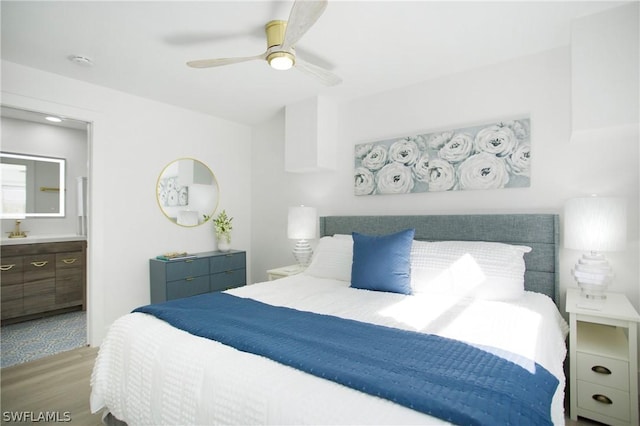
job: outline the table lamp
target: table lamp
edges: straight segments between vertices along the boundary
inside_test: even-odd
[[[588,197],[571,199],[566,202],[564,213],[564,248],[586,251],[572,270],[573,276],[581,290],[582,296],[588,299],[606,299],[606,290],[613,278],[614,274],[612,269],[602,252],[624,250],[626,243],[626,200],[621,198],[603,197]]]
[[[288,213],[288,238],[297,240],[293,252],[295,258],[300,266],[309,266],[313,252],[308,240],[317,237],[317,213],[315,207],[297,206],[295,207],[290,207]]]

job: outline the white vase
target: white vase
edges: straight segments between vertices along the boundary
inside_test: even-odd
[[[218,238],[218,250],[224,252],[231,250],[231,246],[230,237],[229,235],[223,235]]]

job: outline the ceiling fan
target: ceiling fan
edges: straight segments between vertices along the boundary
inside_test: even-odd
[[[267,49],[264,53],[255,56],[198,60],[186,62],[188,66],[195,68],[206,68],[227,65],[254,60],[266,60],[272,68],[279,70],[287,70],[294,66],[298,69],[319,79],[322,83],[331,86],[341,83],[341,78],[327,70],[321,67],[302,60],[296,56],[294,46],[319,18],[327,7],[327,0],[316,1],[302,0],[296,0],[291,9],[288,21],[276,20],[268,22],[265,26],[267,41]]]

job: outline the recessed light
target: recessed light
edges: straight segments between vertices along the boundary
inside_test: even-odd
[[[45,119],[51,122],[59,123],[63,121],[61,118],[53,116],[49,116],[45,117]]]
[[[72,55],[67,58],[71,61],[76,64],[89,67],[93,65],[93,61],[89,58],[85,56],[79,55]]]

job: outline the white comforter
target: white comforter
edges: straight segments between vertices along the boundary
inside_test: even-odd
[[[142,424],[390,424],[439,424],[445,422],[379,398],[367,395],[335,383],[312,376],[262,357],[238,351],[217,342],[193,336],[149,315],[134,313],[122,317],[112,325],[100,349],[92,375],[91,411],[96,412],[104,408],[131,426]],[[411,296],[352,289],[344,282],[301,275],[227,291],[237,296],[247,297],[267,303],[450,337],[470,343],[497,347],[534,360],[554,374],[560,382],[552,404],[552,419],[555,424],[564,424],[564,385],[563,362],[566,353],[565,340],[568,328],[552,301],[546,296],[528,292],[520,301],[507,303],[427,295]]]

